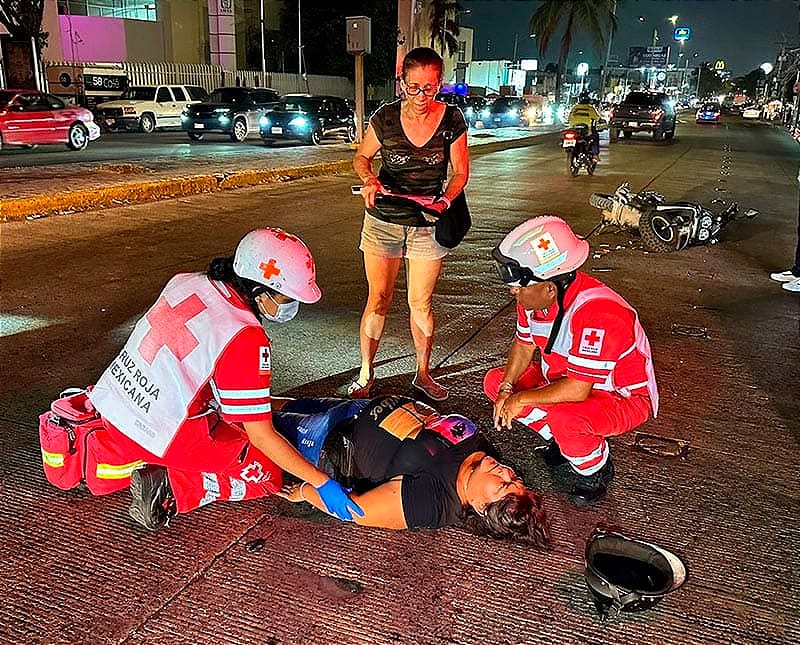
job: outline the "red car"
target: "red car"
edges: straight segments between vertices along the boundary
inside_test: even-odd
[[[49,144],[64,143],[72,150],[82,150],[93,140],[99,138],[100,130],[91,112],[85,108],[69,105],[57,97],[34,90],[17,90],[1,89],[0,94],[0,150],[5,145],[19,145],[29,147],[39,144]]]

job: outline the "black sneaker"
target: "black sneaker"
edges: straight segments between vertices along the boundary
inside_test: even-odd
[[[606,497],[608,487],[613,479],[614,473],[614,467],[610,457],[601,470],[589,476],[581,476],[576,474],[574,484],[568,495],[570,502],[576,506],[583,507],[596,505]]]
[[[568,463],[567,459],[563,456],[557,443],[553,439],[544,445],[535,447],[533,450],[535,455],[542,459],[548,467],[555,468],[564,464]]]
[[[130,490],[133,498],[128,511],[131,518],[150,531],[154,531],[166,525],[171,517],[176,514],[175,500],[170,487],[166,467],[149,464],[134,470],[131,476]]]

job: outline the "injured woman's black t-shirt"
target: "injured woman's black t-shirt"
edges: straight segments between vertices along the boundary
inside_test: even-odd
[[[459,523],[463,518],[463,508],[456,489],[456,480],[459,468],[468,455],[477,452],[484,452],[496,458],[498,453],[480,431],[454,444],[439,434],[423,427],[423,418],[428,415],[410,398],[399,396],[387,396],[375,399],[358,415],[353,431],[354,459],[361,474],[377,485],[402,475],[402,506],[407,528],[437,528]]]

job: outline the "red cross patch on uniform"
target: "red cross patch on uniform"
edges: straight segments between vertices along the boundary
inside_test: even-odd
[[[270,346],[261,346],[259,349],[259,371],[269,371],[271,368],[271,363]]]
[[[581,338],[579,348],[579,353],[594,356],[599,356],[601,352],[603,340],[606,330],[593,328],[584,328],[581,333]]]

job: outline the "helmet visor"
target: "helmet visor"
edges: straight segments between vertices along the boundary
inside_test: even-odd
[[[503,254],[498,246],[493,249],[492,256],[496,263],[500,279],[506,284],[510,286],[527,286],[531,281],[540,282],[542,281],[535,276],[530,268],[521,265],[518,261]]]

